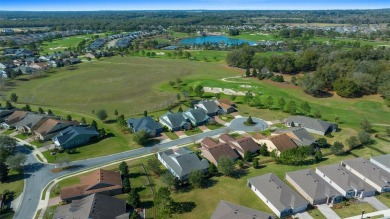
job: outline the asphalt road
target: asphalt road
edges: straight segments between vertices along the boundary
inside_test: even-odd
[[[25,186],[20,206],[16,211],[14,218],[19,219],[33,218],[39,202],[41,192],[49,182],[59,177],[87,169],[103,165],[112,162],[120,160],[134,158],[166,149],[174,146],[188,144],[202,139],[209,136],[219,135],[226,132],[243,131],[249,132],[265,130],[268,126],[267,123],[263,120],[255,118],[252,120],[257,124],[253,126],[246,126],[242,124],[248,118],[235,118],[228,126],[196,135],[178,139],[173,141],[157,144],[153,146],[141,148],[111,155],[84,160],[76,161],[70,163],[67,165],[73,165],[77,167],[54,174],[49,172],[55,166],[52,164],[41,164],[36,158],[28,149],[21,147],[21,151],[27,154],[27,160],[25,164]]]

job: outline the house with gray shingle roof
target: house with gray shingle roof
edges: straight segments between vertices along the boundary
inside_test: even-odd
[[[286,173],[286,180],[307,200],[313,205],[320,204],[328,204],[332,203],[332,204],[341,202],[343,198],[342,194],[340,193],[327,182],[322,178],[315,173],[312,169],[306,169],[302,170],[296,171]]]
[[[326,181],[345,197],[357,197],[361,198],[375,195],[376,189],[363,180],[358,177],[354,174],[341,165],[339,164],[329,165],[325,166],[317,167],[315,171],[318,175]]]
[[[386,154],[384,155],[376,156],[371,158],[370,161],[371,162],[376,165],[380,167],[390,173],[390,154]]]
[[[200,101],[194,106],[196,110],[197,109],[200,108],[205,110],[209,116],[214,116],[218,114],[220,112],[222,112],[220,107],[214,102],[216,101],[210,100],[206,100],[204,101]]]
[[[195,109],[191,109],[191,108],[182,113],[184,117],[184,118],[191,122],[193,126],[200,126],[205,124],[208,123],[210,118],[205,110],[201,108]]]
[[[151,117],[149,116],[145,117],[137,118],[131,118],[127,120],[127,124],[128,126],[133,132],[144,131],[150,136],[153,137],[159,135],[163,130],[162,126]]]
[[[158,159],[177,179],[182,180],[187,180],[188,176],[192,171],[199,170],[205,172],[208,170],[209,164],[207,160],[205,159],[200,160],[196,154],[192,151],[186,148],[180,148],[176,150],[171,149],[158,153]]]
[[[276,218],[273,215],[260,211],[250,208],[235,204],[222,200],[221,200],[215,210],[212,216],[211,215],[211,219],[272,219]]]
[[[303,116],[293,116],[295,117],[291,117],[286,120],[285,125],[288,127],[300,127],[305,128],[308,132],[320,135],[324,135],[328,134],[337,130],[337,125],[332,123],[317,119]]]
[[[47,118],[55,118],[55,116],[44,115],[40,114],[28,113],[25,117],[18,122],[14,124],[14,127],[19,131],[25,133],[31,133],[42,124],[44,123]]]
[[[286,217],[298,213],[306,211],[307,207],[309,203],[308,202],[273,173],[269,173],[248,179],[247,182],[248,187],[252,189],[252,191],[279,217]]]
[[[54,143],[57,147],[61,147],[65,149],[75,147],[80,145],[85,144],[92,140],[94,138],[98,138],[99,134],[93,127],[71,126],[61,131],[59,134],[52,138],[52,139]]]
[[[292,138],[292,139],[297,145],[302,146],[308,146],[313,144],[317,141],[316,140],[305,128],[296,127],[292,127],[290,128],[281,130],[277,130],[273,133],[285,133]]]
[[[361,157],[358,158],[342,161],[342,165],[348,170],[350,171],[358,177],[366,182],[375,188],[379,193],[386,192],[390,192],[390,173],[386,171],[378,166],[365,159]]]
[[[160,117],[159,118],[159,122],[163,125],[167,127],[170,131],[179,131],[185,129],[189,129],[191,128],[191,124],[186,120],[182,113],[178,112],[179,113],[173,113],[172,111],[168,111],[167,113]]]

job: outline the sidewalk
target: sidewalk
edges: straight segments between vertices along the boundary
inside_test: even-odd
[[[41,150],[40,152],[36,146],[31,144],[24,140],[18,138],[14,138],[20,143],[18,144],[27,145],[32,147],[35,149],[31,152],[38,158],[37,154],[38,156],[39,154],[39,157],[43,160],[43,163],[48,163],[47,159],[45,158],[41,152]],[[38,160],[40,162],[42,162],[39,158]]]

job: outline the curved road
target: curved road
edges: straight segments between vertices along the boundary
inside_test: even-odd
[[[174,146],[188,144],[202,139],[209,136],[219,135],[225,132],[244,131],[249,132],[265,130],[268,126],[264,120],[253,118],[253,120],[257,125],[252,126],[246,126],[242,123],[248,119],[243,117],[232,120],[230,124],[226,127],[187,137],[163,143],[160,143],[153,146],[141,148],[111,155],[84,160],[76,161],[69,163],[69,165],[74,165],[78,167],[56,173],[50,173],[50,170],[55,166],[52,164],[46,164],[40,163],[32,153],[33,152],[23,147],[22,151],[27,154],[27,160],[25,164],[25,186],[21,200],[20,207],[14,211],[16,211],[14,218],[19,219],[33,218],[40,199],[41,192],[49,182],[59,177],[95,167],[101,166],[104,164],[116,161],[133,158],[167,149]]]

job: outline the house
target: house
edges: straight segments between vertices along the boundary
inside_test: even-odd
[[[282,134],[280,135],[272,136],[267,139],[259,139],[257,142],[260,144],[266,144],[267,148],[268,151],[271,152],[275,150],[276,150],[277,155],[279,156],[281,152],[294,148],[298,147],[298,146],[292,138],[286,134]]]
[[[6,118],[5,118],[3,123],[0,125],[4,128],[9,129],[14,127],[14,124],[18,122],[24,118],[29,113],[24,111],[16,110]]]
[[[221,108],[223,112],[228,114],[231,113],[235,112],[236,110],[235,106],[236,107],[235,103],[227,99],[223,98],[224,99],[219,99],[215,101],[220,108]]]
[[[204,147],[201,147],[200,152],[201,150],[201,155],[211,162],[217,166],[218,164],[219,159],[223,156],[229,157],[230,158],[234,160],[236,160],[239,156],[231,147],[228,143],[218,143],[220,144],[212,145],[208,145]]]
[[[250,137],[246,137],[236,140],[227,142],[241,157],[244,157],[245,153],[249,151],[253,153],[254,153],[258,152],[260,148],[256,142]]]
[[[87,143],[93,139],[98,137],[99,133],[93,127],[71,126],[69,126],[54,137],[52,139],[55,144],[57,147],[61,147],[65,149],[74,147]]]
[[[75,185],[71,186],[63,187],[60,192],[60,197],[62,201],[67,202],[83,198],[91,194],[98,193],[112,196],[117,195],[122,193],[122,181],[121,176],[119,172],[111,171],[100,169],[94,171],[90,174],[80,178],[80,184]]]
[[[252,139],[258,144],[260,144],[260,140],[261,141],[267,138],[267,137],[260,133],[254,133],[256,134],[252,135]]]
[[[340,193],[327,182],[322,178],[315,173],[312,169],[306,169],[302,170],[296,171],[286,173],[286,180],[307,200],[313,205],[322,204],[333,204],[341,202],[343,198],[342,194]]]
[[[72,65],[76,64],[81,63],[81,60],[77,58],[70,58],[65,61],[67,61]]]
[[[361,198],[375,195],[376,189],[370,185],[366,182],[355,175],[344,167],[339,164],[317,167],[315,171],[318,175],[326,181],[330,183],[336,190],[346,197],[357,197]]]
[[[231,136],[227,134],[221,134],[218,139],[220,143],[226,143],[237,140]]]
[[[328,134],[337,130],[337,125],[332,123],[327,122],[322,120],[312,118],[303,116],[293,116],[295,117],[291,117],[286,120],[285,125],[288,127],[300,127],[305,128],[308,132],[320,135],[324,135]]]
[[[46,63],[42,62],[38,62],[36,63],[32,63],[28,66],[30,67],[38,70],[45,70],[49,69],[49,65]]]
[[[275,132],[273,133],[277,133],[281,134],[286,133],[297,145],[302,146],[308,146],[313,144],[317,141],[316,140],[306,129],[298,127],[293,127],[283,130],[278,130]]]
[[[192,171],[199,170],[205,173],[208,169],[209,165],[208,161],[204,159],[200,160],[196,154],[192,151],[186,148],[180,148],[176,150],[171,149],[158,153],[158,159],[177,179],[182,181],[188,179],[188,176]]]
[[[306,211],[307,207],[309,203],[302,197],[285,183],[275,175],[272,173],[262,175],[252,178],[248,179],[247,183],[248,187],[252,189],[259,198],[280,218],[292,215],[298,213]]]
[[[19,66],[15,68],[12,69],[16,72],[19,72],[23,74],[31,74],[37,71],[37,70],[28,66]]]
[[[376,156],[371,158],[370,161],[371,162],[376,165],[390,173],[390,154],[386,154],[384,155]]]
[[[205,147],[205,148],[217,146],[219,143],[212,139],[213,138],[207,137],[203,139],[202,139],[201,143],[200,141],[201,147]]]
[[[0,78],[8,78],[7,72],[2,70],[0,70]]]
[[[376,189],[376,191],[380,193],[385,192],[390,192],[390,173],[386,171],[378,166],[365,159],[361,157],[358,158],[342,161],[342,166],[343,166],[348,170],[367,183]]]
[[[43,115],[39,114],[32,113],[28,113],[25,117],[13,125],[19,132],[26,133],[31,133],[37,128],[48,118],[54,118],[54,116]]]
[[[79,200],[74,200],[69,204],[64,205],[60,205],[57,207],[53,217],[53,219],[78,218],[89,218],[115,219],[127,215],[126,219],[129,218],[129,213],[126,214],[126,201],[121,199],[116,198],[101,194],[96,193],[88,196]]]
[[[221,110],[217,104],[216,105],[215,101],[210,100],[207,100],[203,101],[199,101],[198,104],[195,105],[195,109],[196,109],[200,108],[205,110],[206,111],[208,116],[213,116],[217,115],[220,111]]]
[[[70,121],[60,120],[52,118],[47,118],[39,127],[34,130],[34,134],[41,140],[44,141],[50,139],[56,135],[62,130],[68,127],[73,125],[75,126],[79,124],[77,121]]]
[[[163,133],[163,127],[151,117],[149,116],[145,117],[137,118],[131,118],[127,120],[127,124],[130,129],[134,132],[145,131],[149,136],[153,137],[159,135],[162,131]]]
[[[16,111],[16,109],[12,109],[0,108],[0,123],[4,122],[7,117]]]
[[[83,56],[86,58],[91,58],[92,59],[96,58],[94,54],[92,53],[88,53]]]
[[[234,204],[223,200],[221,200],[215,210],[211,217],[211,219],[272,219],[276,218],[273,215],[260,211],[250,208],[239,205]]]
[[[191,108],[182,113],[184,117],[188,121],[194,126],[200,126],[208,123],[210,119],[205,110],[201,108],[195,109],[191,109]]]
[[[163,125],[167,127],[170,131],[179,131],[185,129],[189,129],[191,128],[191,124],[186,120],[182,113],[178,112],[179,113],[173,113],[172,111],[168,111],[167,113],[160,117],[159,118],[159,122]]]

